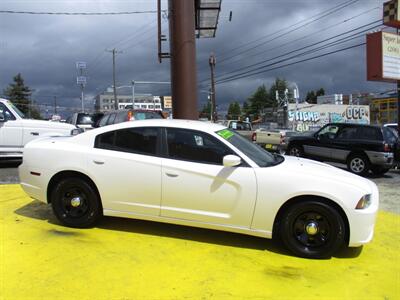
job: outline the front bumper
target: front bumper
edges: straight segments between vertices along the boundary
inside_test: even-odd
[[[353,209],[348,218],[350,228],[349,247],[357,247],[367,243],[371,241],[373,237],[376,218],[379,206],[379,192],[377,187],[372,181],[371,183],[372,190],[371,197],[371,204],[368,208],[364,209]]]

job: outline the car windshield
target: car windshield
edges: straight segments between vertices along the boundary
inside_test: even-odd
[[[12,102],[8,101],[8,105],[22,118],[26,118],[23,112],[20,111]]]
[[[242,152],[252,160],[260,167],[266,167],[276,165],[280,163],[284,160],[283,156],[275,154],[274,155],[261,148],[260,146],[251,142],[234,131],[227,129],[222,130],[215,132],[227,141]]]

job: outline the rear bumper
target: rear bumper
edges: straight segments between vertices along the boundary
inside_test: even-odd
[[[387,152],[382,152],[366,151],[367,154],[370,161],[372,165],[375,165],[380,166],[386,168],[391,168],[394,162],[394,157],[393,153]]]

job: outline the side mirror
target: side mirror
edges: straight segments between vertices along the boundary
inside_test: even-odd
[[[227,155],[223,157],[223,166],[226,167],[232,167],[237,166],[241,164],[241,158],[235,155]]]
[[[0,112],[0,122],[5,122],[5,117],[3,113],[4,112]]]

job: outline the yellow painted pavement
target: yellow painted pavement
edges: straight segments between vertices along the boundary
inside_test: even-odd
[[[104,218],[97,227],[90,229],[71,229],[59,225],[53,216],[50,207],[27,197],[18,185],[2,185],[0,189],[0,299],[14,300],[23,299],[122,299],[335,299],[400,299],[400,249],[399,244],[400,222],[399,215],[380,211],[374,241],[360,250],[347,250],[328,260],[310,260],[293,257],[269,240],[236,234],[127,219]]]

